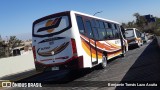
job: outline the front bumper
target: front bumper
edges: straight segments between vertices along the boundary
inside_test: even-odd
[[[138,42],[137,41],[133,41],[129,43],[128,46],[133,46],[138,45]]]

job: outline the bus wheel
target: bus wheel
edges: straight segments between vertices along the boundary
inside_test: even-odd
[[[102,55],[102,64],[101,62],[100,67],[101,69],[105,69],[107,65],[107,57],[104,55]]]

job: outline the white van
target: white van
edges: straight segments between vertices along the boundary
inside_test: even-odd
[[[125,35],[129,46],[135,46],[139,47],[143,45],[143,41],[141,37],[141,33],[138,29],[134,28],[126,28],[125,31]]]

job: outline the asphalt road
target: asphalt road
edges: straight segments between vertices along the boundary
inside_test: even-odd
[[[78,71],[73,71],[65,70],[61,71],[47,72],[32,76],[27,78],[20,81],[18,82],[48,82],[48,84],[43,85],[48,87],[36,88],[23,88],[23,89],[28,89],[28,90],[32,89],[47,90],[89,90],[115,90],[113,89],[120,90],[135,90],[139,89],[148,90],[148,89],[153,90],[160,90],[159,87],[105,87],[110,83],[120,83],[125,81],[131,82],[135,81],[136,82],[152,82],[150,81],[157,83],[160,79],[160,50],[158,47],[156,40],[153,40],[146,44],[145,44],[139,48],[132,48],[127,52],[125,57],[119,57],[114,59],[109,62],[107,68],[105,69],[99,69],[95,67],[91,69],[87,69]],[[9,88],[11,89],[15,89],[17,90],[22,88]]]

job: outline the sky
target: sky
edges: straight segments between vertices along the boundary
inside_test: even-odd
[[[95,15],[98,17],[105,18],[119,22],[119,23],[131,21],[135,20],[135,17],[133,17],[133,14],[137,12],[141,15],[143,15],[152,14],[153,16],[160,17],[160,0],[1,0],[0,3],[0,35],[3,37],[8,37],[12,35],[20,35],[22,38],[25,34],[27,38],[27,34],[31,36],[32,28],[32,24],[36,19],[52,14],[59,12],[71,10],[77,11],[93,15],[94,13],[102,11],[102,12]]]

